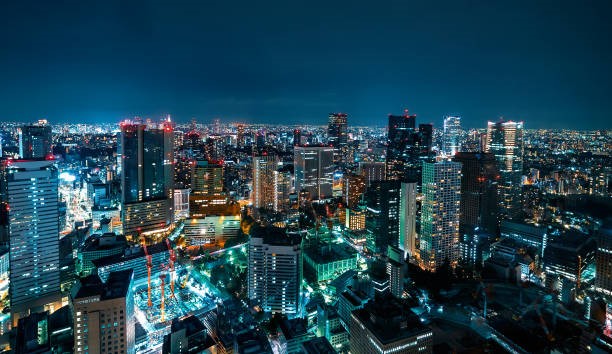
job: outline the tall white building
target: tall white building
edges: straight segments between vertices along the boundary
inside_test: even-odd
[[[458,245],[459,239],[461,168],[461,163],[448,161],[423,162],[422,186],[424,197],[422,204],[420,248],[420,256],[425,268],[434,270],[447,260],[451,263],[457,261],[459,253]]]
[[[250,301],[259,305],[266,312],[286,314],[291,317],[301,314],[301,286],[303,275],[303,260],[301,246],[301,236],[297,235],[286,234],[284,230],[279,228],[254,226],[251,230],[251,236],[249,244],[248,292]]]
[[[59,223],[58,200],[58,173],[51,161],[5,161],[2,166],[0,184],[3,206],[2,211],[6,216],[5,230],[9,243],[10,283],[10,294],[11,306],[14,322],[19,318],[26,316],[32,311],[38,311],[46,309],[53,310],[52,304],[59,300],[60,283],[59,264]]]
[[[461,116],[445,116],[443,124],[443,142],[442,151],[444,155],[450,156],[454,156],[456,152],[460,151],[460,139],[462,131],[461,128]]]
[[[401,185],[400,214],[400,235],[399,248],[404,252],[404,256],[416,257],[418,252],[416,243],[417,239],[416,225],[417,209],[416,203],[417,187],[417,182],[401,183]]]
[[[303,190],[308,192],[312,200],[332,198],[334,166],[333,158],[334,154],[334,148],[325,146],[296,146],[294,149],[295,190],[298,194]]]

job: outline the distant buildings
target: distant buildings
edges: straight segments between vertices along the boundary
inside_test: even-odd
[[[330,147],[318,146],[296,146],[294,150],[295,189],[296,193],[307,192],[312,200],[331,198],[332,194],[334,166],[333,159],[334,149]]]
[[[42,311],[44,305],[59,301],[60,295],[59,244],[58,179],[57,171],[51,161],[3,161],[0,171],[0,191],[2,206],[3,234],[9,245],[10,293],[11,311],[15,325],[18,318],[26,316],[32,311]]]
[[[499,201],[501,208],[501,214],[507,218],[514,218],[520,215],[522,210],[521,204],[522,186],[521,179],[523,171],[523,162],[524,144],[523,139],[524,129],[523,122],[503,121],[495,122],[488,122],[486,152],[492,153],[496,158],[501,176],[501,183],[499,186]]]
[[[459,238],[461,167],[460,163],[448,161],[423,162],[423,176],[422,181],[424,198],[422,203],[420,249],[420,256],[424,267],[429,269],[434,270],[446,261],[451,262],[458,260],[458,246]]]
[[[82,279],[73,289],[71,297],[71,304],[73,311],[75,328],[74,333],[75,353],[103,353],[118,352],[130,354],[135,353],[134,343],[135,339],[135,322],[132,284],[133,286],[133,270],[127,270],[111,273],[104,284],[96,274]]]
[[[249,265],[247,278],[249,299],[267,312],[285,314],[291,317],[300,314],[301,298],[301,285],[303,277],[301,239],[300,235],[287,234],[283,229],[272,227],[263,227],[255,225],[251,229],[251,237],[249,241]]]
[[[445,116],[443,122],[442,152],[442,153],[448,156],[453,156],[460,151],[460,139],[462,131],[461,128],[461,116]]]
[[[348,130],[347,119],[348,115],[345,113],[329,113],[328,134],[328,141],[330,145],[334,147],[334,161],[337,163],[348,163],[348,140]]]
[[[157,125],[149,125],[137,122],[125,121],[120,124],[121,132],[120,140],[121,169],[122,211],[123,233],[129,239],[137,239],[141,236],[155,240],[167,233],[172,225],[174,215],[173,208],[174,169],[173,132],[173,125],[169,122],[164,122]]]

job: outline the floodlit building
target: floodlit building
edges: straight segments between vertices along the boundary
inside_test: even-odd
[[[445,116],[443,122],[443,134],[442,153],[448,156],[453,156],[460,151],[460,140],[462,131],[461,128],[461,116]]]
[[[326,199],[332,197],[334,166],[333,160],[334,148],[323,146],[296,146],[294,150],[295,191],[299,193],[306,190],[312,200]]]

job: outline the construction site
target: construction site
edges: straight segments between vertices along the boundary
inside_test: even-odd
[[[162,344],[164,334],[169,333],[172,320],[189,315],[201,316],[215,308],[220,293],[213,286],[195,270],[190,267],[179,264],[174,251],[168,243],[169,253],[168,263],[152,264],[151,257],[143,243],[146,256],[147,268],[147,277],[135,280],[134,290],[134,299],[135,315],[137,320],[147,333],[149,341],[153,344]]]

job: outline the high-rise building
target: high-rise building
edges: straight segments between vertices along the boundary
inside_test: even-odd
[[[461,163],[461,196],[460,231],[471,233],[476,226],[484,230],[493,235],[498,234],[498,225],[499,209],[497,201],[497,191],[500,175],[497,166],[497,162],[494,155],[489,153],[473,152],[458,152],[453,156],[453,161]]]
[[[523,122],[503,121],[488,123],[486,152],[492,153],[496,158],[501,177],[501,182],[499,186],[499,201],[502,216],[509,218],[513,218],[521,215],[521,203],[522,187],[521,180],[523,169],[523,153],[524,149],[523,138],[524,129]]]
[[[612,295],[612,220],[607,220],[598,231],[596,237],[597,242],[596,261],[596,268],[595,289],[607,295]]]
[[[31,311],[41,311],[51,308],[47,305],[59,301],[60,284],[59,251],[58,173],[51,161],[3,161],[0,172],[0,194],[2,201],[1,215],[3,238],[9,242],[10,293],[11,309],[14,324],[19,318],[27,316]]]
[[[197,160],[193,165],[192,180],[191,184],[194,194],[210,196],[217,196],[221,195],[223,191],[224,177],[223,165],[206,161],[207,160]]]
[[[389,245],[394,246],[398,246],[400,234],[400,211],[401,185],[400,181],[391,180],[387,181],[375,181],[366,192],[365,199],[367,207],[366,228],[368,231],[368,239],[367,246],[373,253],[385,253]]]
[[[418,353],[433,353],[433,333],[431,329],[421,324],[419,318],[403,307],[399,300],[388,297],[377,299],[366,304],[362,309],[354,310],[351,314],[351,320],[349,325],[350,341],[350,352],[356,354],[387,353],[401,354]]]
[[[75,353],[88,353],[92,354],[105,353],[125,353],[130,354],[135,353],[135,322],[132,284],[133,286],[133,271],[130,269],[111,273],[104,284],[97,275],[92,275],[82,279],[73,289],[71,297],[71,303],[74,319],[74,345]]]
[[[390,293],[397,298],[401,298],[403,294],[404,290],[404,272],[405,266],[404,257],[404,253],[399,247],[389,246],[387,252],[387,273],[389,277],[389,283]]]
[[[348,146],[347,115],[346,113],[329,113],[328,134],[328,141],[330,145],[334,147],[334,161],[337,163],[346,163],[351,161],[347,161]]]
[[[399,116],[393,115],[389,115],[388,119],[388,132],[386,162],[386,179],[397,180],[406,180],[407,176],[407,170],[413,159],[415,153],[417,134],[415,130],[416,119],[416,115],[410,115],[407,114]]]
[[[370,186],[373,181],[379,181],[386,180],[386,169],[385,162],[359,162],[359,174],[365,177],[366,188]]]
[[[52,154],[52,130],[50,125],[48,125],[46,120],[40,120],[37,124],[29,125],[20,127],[18,131],[19,139],[19,154],[21,159],[31,160],[34,159],[44,159]]]
[[[253,155],[252,160],[253,165],[252,200],[253,207],[257,209],[261,208],[271,210],[275,209],[276,192],[275,189],[275,173],[277,172],[279,160],[276,155],[264,151]]]
[[[301,287],[303,276],[303,262],[301,242],[301,235],[287,234],[284,229],[273,227],[264,227],[256,225],[251,228],[250,234],[249,247],[248,289],[249,299],[260,306],[266,312],[285,314],[291,317],[299,315],[301,306]]]
[[[345,177],[344,192],[344,201],[346,204],[347,208],[356,208],[362,198],[362,196],[366,189],[365,176],[361,175],[350,174]]]
[[[408,255],[413,258],[417,256],[418,251],[417,244],[417,234],[416,229],[417,207],[416,203],[417,187],[417,182],[403,182],[401,186],[400,213],[400,238],[398,246],[404,252],[404,256]]]
[[[299,194],[303,191],[308,192],[312,200],[331,198],[333,190],[333,176],[334,172],[333,155],[334,150],[332,147],[316,146],[297,146],[294,150],[295,189]]]
[[[433,125],[426,123],[424,124],[419,124],[418,140],[417,140],[419,148],[419,153],[422,155],[426,155],[430,153],[432,148],[433,140]]]
[[[299,146],[301,143],[301,136],[302,138],[301,131],[298,129],[294,129],[293,132],[293,146]]]
[[[461,185],[461,164],[457,162],[445,161],[438,162],[423,162],[423,168],[422,185],[424,197],[422,204],[420,246],[420,256],[425,268],[434,270],[446,261],[451,262],[457,261],[459,253],[458,245],[459,239],[459,232]]]
[[[274,187],[274,200],[273,207],[274,211],[279,212],[287,211],[291,204],[290,196],[293,191],[292,188],[293,183],[292,182],[293,178],[292,169],[292,165],[283,165],[274,171],[274,179],[273,183]]]
[[[125,236],[133,239],[138,238],[139,234],[145,237],[155,239],[167,233],[172,225],[174,213],[173,208],[174,166],[173,137],[174,139],[172,122],[166,121],[156,125],[129,121],[125,121],[120,124],[121,130],[120,144],[122,161],[121,183],[123,208],[122,213],[123,231]]]
[[[462,131],[461,128],[461,116],[445,116],[443,123],[442,153],[448,156],[454,156],[460,149],[460,139]]]

